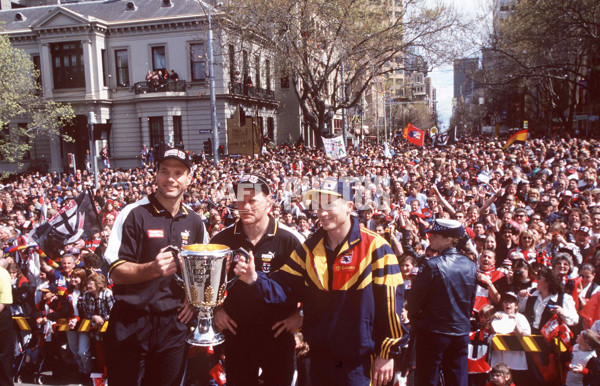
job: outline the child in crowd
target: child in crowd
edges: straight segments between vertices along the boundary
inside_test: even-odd
[[[585,334],[581,339],[579,335],[577,342],[579,345],[581,341],[586,341],[583,343],[587,344],[594,350],[595,354],[588,357],[587,363],[584,365],[580,363],[576,364],[572,360],[572,366],[570,366],[569,374],[572,373],[583,375],[582,385],[600,385],[600,334],[590,329],[587,330],[585,330]],[[574,354],[574,360],[575,358],[575,352]]]
[[[510,367],[503,363],[498,363],[492,368],[491,375],[491,381],[485,386],[516,386],[513,382]]]
[[[519,337],[525,336],[531,334],[531,327],[525,316],[518,312],[518,296],[512,292],[508,292],[502,295],[502,301],[503,311],[495,313],[494,318],[499,321],[491,324],[495,333],[504,334],[513,334]],[[493,350],[490,363],[493,366],[501,363],[510,367],[515,380],[518,385],[526,385],[527,371],[528,367],[525,352],[517,351],[499,351]],[[504,330],[512,328],[510,331]]]
[[[581,369],[586,367],[588,362],[592,357],[596,357],[596,354],[590,343],[591,340],[588,336],[585,330],[577,336],[576,343],[573,347],[572,352],[572,358],[568,367],[568,371],[565,384],[567,386],[583,386],[583,373],[574,371],[575,370]]]
[[[491,367],[487,360],[488,354],[488,344],[491,330],[490,323],[494,316],[495,312],[494,306],[487,304],[482,307],[478,314],[479,320],[479,328],[470,333],[468,365],[468,378],[470,386],[482,386],[486,384]]]

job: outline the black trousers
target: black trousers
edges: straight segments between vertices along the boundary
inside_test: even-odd
[[[12,366],[14,358],[14,353],[16,341],[16,336],[13,325],[9,306],[5,310],[0,313],[0,385],[6,385],[13,386],[13,379]]]
[[[261,377],[263,386],[286,386],[291,384],[293,377],[295,363],[295,341],[292,334],[285,332],[274,338],[271,326],[238,326],[236,336],[226,332],[225,348],[226,362],[227,386],[259,386],[258,368],[262,369]]]
[[[455,336],[416,330],[417,334],[416,339],[416,384],[420,386],[438,386],[439,382],[440,367],[444,376],[445,384],[449,386],[468,386],[468,361],[467,357],[469,337],[468,335],[460,336]]]
[[[176,386],[180,385],[184,370],[187,351],[185,340],[187,333],[187,328],[177,318],[176,313],[166,315],[141,317],[141,323],[136,323],[137,326],[144,326],[141,330],[121,340],[117,339],[119,328],[130,328],[114,320],[112,313],[107,334],[107,356],[106,360],[108,375],[108,381],[111,386],[133,386],[137,385],[150,386]]]

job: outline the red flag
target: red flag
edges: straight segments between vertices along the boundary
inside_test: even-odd
[[[404,129],[403,136],[407,141],[417,146],[424,147],[424,139],[425,135],[424,131],[416,127],[409,123]]]

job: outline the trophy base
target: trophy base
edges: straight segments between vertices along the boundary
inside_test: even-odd
[[[212,322],[212,318],[199,318],[197,327],[192,334],[186,340],[187,343],[194,346],[200,346],[204,347],[211,346],[215,346],[220,344],[224,342],[225,338],[223,334],[219,333],[214,327]]]

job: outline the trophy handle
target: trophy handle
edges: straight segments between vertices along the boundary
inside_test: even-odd
[[[164,250],[173,252],[175,258],[175,262],[177,270],[173,275],[174,278],[179,285],[184,288],[184,281],[179,274],[182,270],[179,254],[181,250],[180,248],[170,245]]]
[[[230,252],[231,265],[227,276],[229,277],[233,273],[233,269],[239,260],[240,257],[244,257],[247,262],[249,258],[249,252],[242,248],[237,249]],[[232,279],[231,279],[226,282],[226,289],[229,290],[235,283],[239,279],[239,275],[233,275]]]

